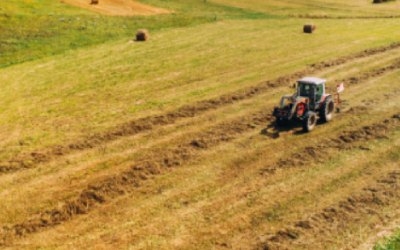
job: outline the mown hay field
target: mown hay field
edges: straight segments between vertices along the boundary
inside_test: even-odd
[[[158,17],[105,17],[68,6],[68,15],[83,18],[99,18],[102,39],[56,49],[57,41],[47,43],[46,36],[32,47],[21,48],[27,54],[28,48],[41,55],[18,60],[19,51],[4,46],[5,57],[13,58],[13,64],[4,64],[0,69],[0,247],[24,249],[40,248],[59,249],[83,248],[98,249],[337,249],[371,248],[378,240],[381,232],[395,229],[399,220],[400,104],[400,44],[398,27],[400,20],[396,16],[397,1],[375,7],[364,1],[345,2],[313,1],[248,2],[198,1],[171,1],[145,0],[145,4],[175,11]],[[300,126],[276,127],[272,111],[282,95],[292,93],[292,86],[298,78],[310,75],[327,79],[327,91],[334,92],[337,84],[344,83],[343,107],[330,123],[320,124],[310,133],[302,133]],[[108,31],[106,23],[119,24],[134,20],[130,34],[122,32],[103,40]],[[134,41],[137,24],[152,24],[151,39],[140,43]],[[312,22],[318,27],[313,34],[303,34],[303,24]],[[78,34],[72,29],[63,33],[63,43]],[[322,6],[326,13],[316,12],[316,6]],[[7,5],[10,10],[18,5],[12,1]],[[51,7],[61,13],[63,9],[56,4]],[[30,27],[21,17],[21,27]],[[26,34],[34,34],[35,30],[26,29]],[[41,53],[40,45],[50,53]],[[363,9],[353,16],[356,8]]]
[[[302,21],[294,20],[282,21],[266,20],[256,21],[222,21],[217,24],[208,24],[203,26],[158,33],[148,43],[142,44],[130,42],[134,37],[121,41],[109,43],[89,49],[83,49],[56,56],[3,69],[0,76],[3,86],[1,94],[1,122],[4,127],[1,143],[5,149],[17,149],[21,140],[26,143],[21,147],[35,149],[35,143],[42,145],[60,144],[69,140],[76,140],[84,135],[103,131],[128,122],[132,119],[168,111],[184,105],[255,85],[263,81],[303,69],[308,65],[321,61],[321,55],[325,58],[334,58],[373,47],[383,46],[396,41],[396,20],[362,20],[320,21],[318,31],[312,36],[307,36],[302,33]],[[20,136],[9,138],[9,131],[18,131]],[[341,40],[336,39],[338,32],[342,35]],[[382,24],[389,23],[387,28],[382,28]]]

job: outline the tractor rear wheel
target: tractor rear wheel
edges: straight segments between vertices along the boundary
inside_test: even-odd
[[[303,121],[303,129],[305,132],[309,132],[313,130],[316,125],[317,121],[317,117],[316,113],[309,111],[306,115],[304,120]]]
[[[335,107],[333,100],[331,98],[327,98],[327,99],[322,106],[320,112],[320,117],[322,122],[328,122],[331,120],[332,120]]]

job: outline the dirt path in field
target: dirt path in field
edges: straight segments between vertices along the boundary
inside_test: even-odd
[[[143,4],[133,0],[98,0],[98,4],[91,4],[91,0],[62,0],[62,2],[78,7],[102,14],[116,16],[124,16],[147,15],[151,15],[171,13],[169,11],[164,9],[158,8]]]
[[[269,80],[248,88],[211,99],[187,105],[165,114],[147,117],[132,121],[128,123],[118,126],[111,130],[100,134],[96,134],[79,141],[65,145],[59,145],[38,151],[22,153],[6,161],[0,162],[0,173],[10,173],[25,169],[33,168],[38,165],[72,153],[97,147],[103,144],[114,141],[123,137],[136,135],[143,132],[149,131],[160,126],[171,125],[185,118],[192,118],[200,115],[208,111],[213,110],[245,100],[250,99],[274,88],[285,86],[299,78],[307,75],[311,75],[326,69],[342,65],[356,59],[365,58],[387,52],[388,51],[400,48],[400,43],[393,43],[388,46],[365,50],[354,54],[329,61],[324,61],[317,63],[311,65],[305,69],[273,80]],[[391,65],[376,69],[359,76],[351,77],[340,81],[351,84],[355,84],[361,81],[364,81],[372,77],[376,77],[399,68],[400,61]]]

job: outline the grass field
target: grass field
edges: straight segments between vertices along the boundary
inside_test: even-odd
[[[299,1],[146,0],[141,3],[171,11],[167,14],[147,16],[108,16],[49,0],[9,0],[0,6],[0,197],[0,247],[15,249],[258,249],[368,249],[377,243],[383,230],[390,235],[386,228],[399,220],[400,190],[400,97],[400,37],[397,1],[374,5],[366,1]],[[295,91],[290,87],[299,77],[313,75],[328,79],[327,88],[331,93],[339,82],[344,82],[343,106],[332,122],[318,125],[312,133],[302,133],[300,127],[276,128],[271,113],[281,96]],[[151,34],[150,40],[144,43],[134,42],[132,38],[138,28],[148,28]],[[316,24],[318,29],[312,35],[302,33],[303,25],[309,22]]]
[[[165,15],[142,17],[131,17],[105,16],[65,4],[60,1],[44,0],[11,0],[3,3],[0,8],[0,49],[1,53],[0,60],[0,68],[3,67],[62,53],[82,47],[87,47],[121,39],[133,39],[137,29],[145,27],[150,30],[155,31],[165,29],[192,26],[204,23],[215,22],[215,16],[222,19],[239,18],[255,15],[251,12],[222,6],[206,5],[201,1],[170,1],[166,4],[163,0],[154,3],[177,12],[170,15]]]
[[[392,250],[399,249],[400,247],[400,234],[398,231],[395,235],[390,238],[382,240],[382,242],[376,246],[375,246],[374,250]]]
[[[372,4],[372,1],[358,0],[351,1],[341,0],[314,0],[310,1],[304,0],[274,0],[270,1],[256,0],[243,1],[239,0],[227,1],[229,0],[213,0],[212,2],[239,7],[241,8],[250,9],[263,12],[289,16],[308,16],[332,18],[343,17],[352,17],[350,18],[359,17],[386,17],[397,16],[397,13],[400,7],[399,4],[394,1],[383,4]]]

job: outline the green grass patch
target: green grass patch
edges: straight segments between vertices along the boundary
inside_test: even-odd
[[[0,68],[23,62],[37,59],[82,47],[98,44],[123,38],[133,38],[137,29],[146,28],[153,32],[163,29],[192,26],[205,23],[215,22],[220,20],[244,18],[268,18],[268,15],[231,7],[221,6],[200,1],[143,1],[143,2],[171,10],[175,13],[153,16],[116,17],[100,15],[65,4],[60,1],[44,0],[29,0],[22,1],[12,0],[3,2],[0,8]]]
[[[400,228],[392,237],[388,238],[385,239],[378,243],[374,248],[374,250],[396,250],[400,249]]]

